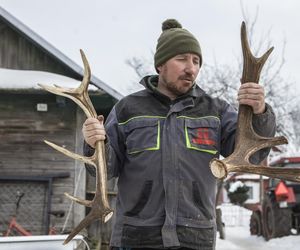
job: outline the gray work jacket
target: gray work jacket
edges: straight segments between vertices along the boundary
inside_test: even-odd
[[[118,102],[112,110],[106,121],[105,127],[109,143],[108,162],[108,177],[118,177],[118,191],[116,209],[116,219],[111,238],[111,246],[122,247],[149,247],[153,248],[182,247],[205,250],[214,249],[216,236],[215,209],[216,180],[210,171],[209,164],[210,160],[221,155],[227,158],[232,152],[234,147],[237,116],[236,110],[224,101],[211,97],[196,85],[185,95],[173,101],[156,90],[157,76],[148,76],[143,79],[142,83],[146,89],[130,95]],[[270,106],[267,106],[266,113],[253,117],[253,126],[257,133],[264,136],[273,136],[275,129],[275,118]],[[256,158],[262,160],[268,152],[263,150]]]

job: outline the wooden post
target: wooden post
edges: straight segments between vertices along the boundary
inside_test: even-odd
[[[75,196],[80,197],[84,197],[85,199],[86,193],[86,172],[85,167],[83,162],[78,160],[75,160],[75,169],[74,186],[74,190],[76,190]],[[75,149],[75,153],[78,154],[82,154],[83,148],[83,144],[82,125],[84,122],[86,118],[83,111],[77,106],[76,111],[76,120]],[[74,201],[73,214],[73,225],[77,225],[84,219],[85,215],[85,206],[83,206],[75,202]]]

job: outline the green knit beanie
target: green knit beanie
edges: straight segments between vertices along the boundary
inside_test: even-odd
[[[154,62],[156,70],[160,66],[173,57],[179,54],[190,53],[194,53],[200,56],[200,67],[202,63],[202,56],[200,46],[198,40],[187,30],[182,28],[182,26],[177,20],[173,19],[168,19],[162,23],[162,33],[158,39],[158,42],[156,48],[156,52],[154,56]]]

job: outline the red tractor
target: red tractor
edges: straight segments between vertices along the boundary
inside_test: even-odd
[[[253,235],[262,235],[267,240],[292,234],[300,233],[300,183],[297,183],[289,181],[284,181],[271,178],[265,182],[261,181],[261,190],[264,190],[260,203],[253,207],[250,222],[250,233]],[[300,157],[284,157],[271,163],[270,166],[283,168],[290,167],[300,167]]]

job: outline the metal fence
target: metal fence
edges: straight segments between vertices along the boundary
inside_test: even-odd
[[[18,224],[19,224],[25,229],[30,232],[34,235],[39,235],[44,233],[45,229],[45,211],[47,202],[46,199],[47,184],[40,182],[0,181],[0,233],[3,235],[7,230],[10,221],[12,216],[16,215],[16,219]],[[24,196],[20,199],[19,207],[16,214],[16,201],[18,192],[24,193]],[[11,235],[20,235],[15,229]]]
[[[251,211],[239,206],[230,204],[231,203],[224,203],[220,206],[222,213],[222,220],[225,224],[227,226],[248,226],[250,222]]]

